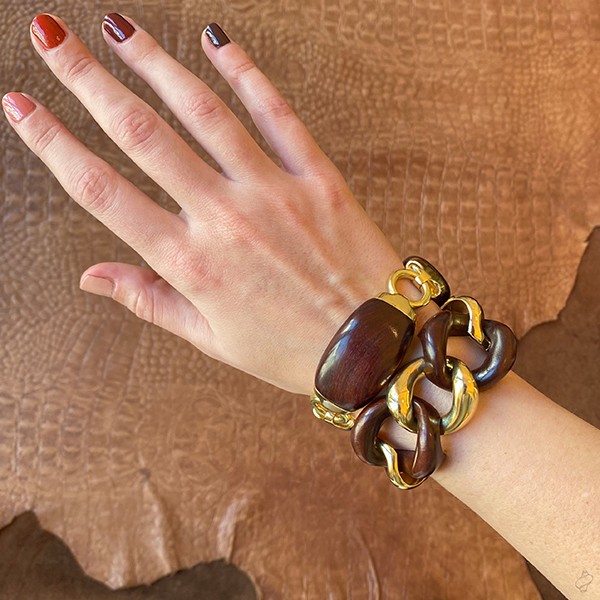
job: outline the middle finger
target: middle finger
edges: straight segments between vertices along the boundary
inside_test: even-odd
[[[38,15],[32,22],[31,30],[34,47],[56,76],[82,103],[105,132],[137,165],[178,202],[184,210],[191,212],[198,209],[198,197],[205,197],[214,194],[215,189],[226,180],[199,157],[173,129],[147,104],[109,73],[62,21],[49,15]]]

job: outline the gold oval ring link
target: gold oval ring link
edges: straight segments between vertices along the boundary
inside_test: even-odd
[[[339,407],[335,410],[328,408],[325,404],[326,401],[317,394],[315,390],[311,395],[311,402],[313,413],[317,418],[326,422],[340,429],[347,430],[351,429],[355,423],[355,417],[353,413],[345,411]]]
[[[408,300],[411,307],[416,308],[424,306],[430,302],[433,294],[437,288],[436,283],[424,270],[402,269],[394,272],[390,277],[388,281],[388,291],[392,294],[401,294],[396,287],[396,284],[399,279],[410,279],[418,285],[422,295],[420,299],[415,301]]]
[[[465,363],[454,357],[446,357],[446,363],[452,371],[453,400],[451,409],[441,417],[441,434],[447,434],[457,431],[469,422],[477,408],[479,394],[476,382],[470,370]],[[425,376],[424,371],[426,364],[424,358],[419,358],[406,364],[392,382],[387,394],[387,405],[391,414],[401,427],[412,433],[418,433],[417,423],[412,411],[412,399],[414,387],[418,379]]]

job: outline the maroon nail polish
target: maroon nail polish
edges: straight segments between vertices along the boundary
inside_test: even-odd
[[[211,23],[206,27],[205,31],[213,46],[217,47],[221,47],[225,45],[230,42],[229,38],[222,29],[217,23]]]
[[[31,30],[38,40],[43,44],[46,49],[51,49],[60,45],[66,36],[65,32],[55,20],[49,15],[46,14],[36,15],[31,24]]]
[[[116,41],[120,43],[132,36],[136,29],[121,15],[117,13],[109,13],[104,17],[103,24],[103,29]]]

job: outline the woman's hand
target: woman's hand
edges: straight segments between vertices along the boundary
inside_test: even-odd
[[[119,263],[103,263],[90,267],[82,276],[82,288],[114,298],[138,316],[187,340],[206,354],[289,391],[309,394],[321,352],[346,317],[362,302],[385,289],[388,275],[402,264],[392,247],[355,199],[340,174],[274,86],[235,42],[228,42],[214,23],[200,37],[203,50],[243,103],[262,135],[282,162],[281,168],[270,160],[231,111],[209,87],[169,55],[135,23],[113,13],[104,18],[102,35],[117,55],[151,86],[193,137],[206,149],[223,171],[219,173],[202,160],[155,111],[109,73],[60,19],[41,14],[32,21],[32,44],[55,75],[79,99],[110,138],[181,206],[179,215],[163,209],[75,138],[54,115],[32,98],[12,92],[2,102],[13,128],[29,147],[48,166],[70,196],[140,254],[152,269]]]

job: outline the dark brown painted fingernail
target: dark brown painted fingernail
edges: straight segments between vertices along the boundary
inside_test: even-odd
[[[65,32],[55,20],[50,15],[44,14],[39,14],[33,20],[31,26],[31,31],[43,45],[46,49],[50,49],[56,47],[62,43],[66,36]]]
[[[210,23],[205,30],[205,31],[212,44],[216,47],[220,47],[225,45],[230,42],[229,38],[217,23]]]
[[[135,31],[135,28],[121,15],[117,13],[110,13],[105,16],[103,22],[103,28],[112,38],[118,42],[121,42],[131,37]]]
[[[6,114],[16,123],[20,122],[25,117],[35,110],[36,106],[34,103],[25,96],[17,92],[10,92],[3,97],[2,104]]]

